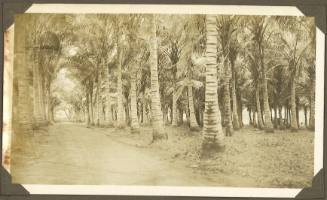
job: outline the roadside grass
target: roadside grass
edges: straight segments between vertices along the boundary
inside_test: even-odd
[[[152,144],[152,128],[149,126],[141,126],[139,134],[132,134],[127,130],[113,129],[109,132],[104,129],[103,130],[121,142],[143,148],[149,148],[157,153],[164,159],[168,159],[171,162],[181,162],[188,167],[193,168],[195,173],[204,173],[213,178],[217,175],[221,174],[235,178],[236,185],[244,187],[265,187],[288,188],[297,188],[310,187],[313,176],[314,140],[314,132],[306,130],[300,130],[297,132],[292,132],[288,130],[277,130],[273,133],[269,133],[250,127],[246,127],[234,132],[233,137],[225,137],[226,146],[224,151],[216,154],[209,158],[201,158],[201,132],[191,132],[188,127],[184,126],[175,127],[169,126],[164,127],[169,139],[161,141]],[[238,183],[237,180],[243,180]]]

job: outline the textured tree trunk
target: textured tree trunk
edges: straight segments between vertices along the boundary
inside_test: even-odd
[[[237,98],[238,106],[237,105],[238,113],[239,125],[241,129],[244,125],[243,120],[243,107],[241,99],[241,96],[238,100]]]
[[[253,122],[251,112],[251,108],[248,109],[249,119],[249,124],[252,125],[253,125]]]
[[[205,98],[205,107],[203,123],[203,143],[202,148],[206,151],[212,150],[213,147],[221,148],[225,145],[224,142],[224,135],[222,129],[221,122],[221,118],[220,111],[218,105],[218,100],[217,89],[218,85],[217,80],[217,39],[218,33],[216,27],[216,17],[213,15],[206,15],[206,45],[206,57],[207,61],[206,68]]]
[[[116,123],[117,128],[125,128],[125,122],[126,124],[124,117],[124,109],[123,102],[122,85],[122,71],[121,60],[122,54],[121,50],[118,50],[118,67],[117,84],[117,125]]]
[[[296,113],[297,125],[299,129],[300,127],[299,113],[300,111],[300,102],[298,101],[300,101],[298,96],[296,96]]]
[[[177,115],[178,117],[177,105],[177,101],[175,91],[173,93],[173,109],[172,120],[172,124],[173,126],[177,126],[178,124],[178,120]]]
[[[142,122],[144,124],[148,123],[147,110],[147,106],[145,105],[147,105],[145,100],[144,93],[143,94],[143,104],[142,105],[143,107],[142,116],[143,114],[142,119],[143,119]]]
[[[53,123],[52,119],[51,121],[52,116],[51,109],[52,111],[51,106],[52,108],[51,101],[51,85],[50,81],[49,81],[47,89],[47,96],[46,94],[47,98],[47,118],[49,123]]]
[[[201,107],[197,108],[199,109],[198,112],[199,117],[198,115],[199,119],[199,121],[198,122],[201,127],[203,127],[203,112],[204,112],[202,108]]]
[[[232,74],[233,72],[232,85],[232,99],[233,111],[232,109],[233,113],[233,124],[234,130],[238,130],[240,128],[238,112],[237,100],[236,91],[235,77],[235,73],[233,70]],[[232,68],[234,68],[233,66]]]
[[[93,82],[91,81],[90,96],[90,109],[91,115],[90,113],[91,119],[91,124],[93,127],[94,123],[94,116],[93,101]]]
[[[305,104],[304,108],[304,112],[305,122],[305,127],[307,128],[308,127],[307,120],[307,107]]]
[[[96,112],[97,116],[96,125],[99,126],[100,126],[101,115],[101,111],[100,106],[101,100],[100,95],[101,97],[100,92],[100,86],[101,82],[100,78],[100,74],[99,73],[101,72],[98,72],[97,77],[96,93]]]
[[[111,106],[110,89],[110,76],[108,66],[105,66],[105,75],[106,79],[105,83],[106,95],[105,94],[106,99],[105,110],[105,115],[106,123],[108,126],[112,126],[112,113]]]
[[[233,132],[232,117],[231,107],[230,90],[230,71],[228,62],[225,59],[224,66],[225,70],[224,89],[224,97],[223,95],[224,102],[224,106],[226,125],[226,136],[232,136]]]
[[[257,127],[256,117],[256,113],[257,112],[253,111],[253,126],[256,127]]]
[[[129,103],[128,103],[124,105],[124,110],[125,110],[124,114],[125,116],[124,117],[126,125],[127,123],[129,126],[131,121],[130,116],[130,107]]]
[[[285,114],[285,119],[284,123],[286,126],[287,128],[288,124],[289,117],[288,114],[288,107],[286,104],[285,109],[285,111],[284,116]]]
[[[273,125],[271,119],[271,113],[269,103],[268,90],[267,81],[265,73],[263,73],[263,91],[264,109],[265,127],[265,131],[268,132],[274,132]]]
[[[235,82],[235,88],[236,98],[237,106],[237,110],[239,122],[240,129],[241,128],[244,126],[243,119],[243,111],[242,96],[242,92],[240,88],[239,86],[238,88],[238,77],[237,73],[234,68],[233,72],[234,70]]]
[[[282,112],[282,106],[279,106],[278,110],[279,114],[278,125],[281,126],[282,124],[282,117],[283,119]]]
[[[182,108],[178,108],[177,111],[178,109],[178,125],[182,125],[183,123],[183,114],[184,112]]]
[[[185,111],[186,119],[186,123],[190,128],[190,118],[189,109],[185,110],[183,111]]]
[[[315,128],[315,79],[312,83],[312,87],[310,93],[310,111],[309,128],[312,130],[316,129]]]
[[[157,55],[157,43],[155,15],[151,15],[150,45],[150,59],[151,81],[151,114],[151,118],[153,130],[153,141],[164,139],[168,139],[167,133],[166,133],[164,129],[162,112],[161,107],[160,96],[159,91],[158,72],[158,68],[157,64],[158,60]]]
[[[193,131],[198,131],[199,129],[199,127],[196,120],[194,108],[193,94],[193,90],[192,85],[189,84],[188,87],[188,101],[189,107],[190,123],[190,130]]]
[[[296,132],[298,130],[298,126],[296,112],[296,95],[295,86],[296,88],[295,82],[296,81],[292,80],[291,85],[291,131]]]
[[[277,120],[277,107],[275,104],[274,111],[274,128],[277,128],[278,123]]]
[[[256,92],[255,96],[256,94],[256,100],[257,114],[258,112],[257,116],[257,120],[258,128],[261,129],[263,128],[262,114],[260,113],[262,113],[261,110],[261,106],[259,93],[260,91],[259,87],[258,85],[255,92]]]
[[[87,103],[86,107],[87,121],[87,127],[90,127],[91,126],[91,122],[90,107],[90,98],[89,98],[90,96],[88,90],[86,93],[86,105]]]
[[[221,115],[221,121],[222,127],[225,127],[226,125],[226,120],[224,109],[225,109],[224,104],[224,99],[225,91],[224,93],[224,88],[223,85],[219,91],[219,89],[217,90],[218,98],[218,107],[221,112],[220,117]],[[219,87],[218,85],[217,87]],[[219,98],[220,97],[222,98]]]
[[[131,87],[130,91],[131,99],[131,129],[132,133],[138,133],[139,131],[139,124],[137,114],[137,102],[136,85],[136,78],[135,76],[131,76]]]

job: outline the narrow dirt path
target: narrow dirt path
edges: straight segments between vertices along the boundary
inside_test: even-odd
[[[113,184],[118,185],[158,185],[181,186],[199,185],[206,186],[229,185],[230,180],[225,177],[216,178],[213,180],[211,176],[194,173],[191,169],[177,163],[172,163],[162,158],[148,148],[139,148],[116,141],[110,134],[104,134],[103,130],[87,128],[82,124],[64,123],[60,123],[49,127],[47,132],[36,134],[37,138],[34,146],[35,158],[27,160],[16,170],[21,172],[21,177],[15,177],[20,183],[57,184],[105,184],[109,185]],[[112,127],[108,132],[115,131]]]

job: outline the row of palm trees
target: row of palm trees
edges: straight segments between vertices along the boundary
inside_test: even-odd
[[[153,140],[168,139],[164,127],[166,123],[176,126],[182,122],[185,115],[191,131],[199,131],[202,126],[204,147],[223,144],[224,135],[231,136],[234,131],[243,127],[242,112],[245,106],[249,112],[251,124],[272,133],[278,127],[289,126],[295,132],[299,127],[299,110],[302,102],[305,111],[310,108],[309,128],[314,128],[315,49],[314,19],[303,17],[226,16],[206,15],[53,15],[42,14],[17,19],[19,31],[25,29],[27,25],[36,27],[32,32],[17,35],[16,40],[26,41],[22,48],[23,56],[28,57],[28,68],[22,67],[23,63],[16,59],[15,67],[18,71],[18,105],[25,108],[19,110],[19,120],[21,124],[38,126],[53,121],[53,112],[59,104],[60,95],[54,91],[52,84],[58,72],[64,68],[69,72],[69,76],[78,84],[80,94],[73,93],[61,102],[70,105],[78,120],[87,122],[87,126],[98,125],[114,126],[118,128],[131,127],[132,132],[139,132],[140,123],[151,123],[153,130]],[[34,87],[27,87],[29,82]],[[34,119],[29,118],[32,112]],[[25,106],[32,102],[33,106]],[[19,55],[19,49],[14,52]]]

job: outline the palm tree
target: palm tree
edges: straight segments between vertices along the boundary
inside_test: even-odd
[[[290,77],[290,93],[291,115],[291,131],[298,131],[297,109],[296,102],[296,88],[298,84],[301,74],[303,65],[302,64],[303,56],[308,48],[310,44],[312,44],[315,39],[311,37],[305,38],[305,35],[303,34],[306,30],[299,25],[295,25],[291,27],[285,25],[290,24],[301,24],[301,18],[295,17],[291,18],[287,18],[287,21],[283,18],[279,20],[280,26],[282,30],[281,35],[281,41],[283,45],[284,49],[283,53],[288,67],[288,74]],[[303,39],[309,39],[307,40]]]
[[[249,53],[248,56],[250,63],[249,61],[248,68],[250,72],[251,76],[252,87],[254,88],[255,95],[254,93],[255,99],[256,108],[257,114],[257,125],[259,129],[262,129],[263,127],[262,112],[261,108],[260,95],[261,88],[260,85],[260,81],[261,77],[260,74],[259,67],[257,64],[253,55]],[[253,120],[255,121],[255,111],[254,114]]]
[[[203,146],[204,150],[208,150],[214,147],[220,148],[224,146],[224,137],[221,124],[220,111],[218,106],[217,81],[217,41],[218,33],[216,27],[216,16],[212,15],[206,15],[206,27],[207,31],[206,34],[207,38],[206,47],[206,56],[207,62],[206,66],[205,99],[204,124],[203,129]]]
[[[124,128],[125,126],[124,112],[123,101],[123,96],[122,91],[123,93],[122,78],[122,66],[121,62],[122,58],[122,51],[117,42],[117,61],[118,59],[117,68],[118,66],[117,73],[117,122],[116,126],[119,128]]]
[[[151,14],[150,19],[150,57],[151,79],[151,116],[153,131],[153,141],[164,139],[168,139],[168,138],[167,134],[164,129],[162,112],[159,92],[158,71],[158,67],[157,62],[158,58],[157,53],[157,47],[156,26],[156,16]]]
[[[219,37],[221,46],[222,54],[223,74],[224,100],[223,98],[224,110],[224,117],[226,124],[226,136],[231,136],[233,132],[232,117],[231,109],[230,88],[230,83],[232,76],[231,67],[229,61],[228,63],[228,58],[230,55],[230,46],[232,39],[233,41],[232,36],[236,29],[234,27],[235,24],[237,19],[235,16],[221,16],[217,18],[217,27],[219,31]]]
[[[263,97],[264,115],[264,119],[265,131],[268,132],[274,132],[273,127],[273,125],[271,119],[271,112],[269,103],[268,88],[267,78],[266,71],[267,69],[265,59],[265,46],[270,37],[272,33],[273,32],[267,33],[267,28],[269,25],[269,21],[267,17],[263,17],[255,16],[250,19],[250,24],[249,28],[253,36],[252,40],[254,45],[254,49],[256,57],[255,60],[258,64],[260,68],[262,87]]]
[[[137,93],[136,95],[137,89],[136,87],[137,83],[137,77],[135,76],[136,72],[136,65],[134,65],[132,70],[131,83],[130,93],[131,99],[131,125],[132,133],[136,133],[139,132],[139,125],[137,111]]]
[[[166,15],[168,16],[163,15],[162,18],[164,18],[160,24],[159,34],[158,35],[161,41],[159,46],[160,56],[166,66],[165,67],[169,73],[172,73],[170,78],[172,82],[172,88],[171,86],[172,94],[172,125],[177,127],[178,123],[178,113],[177,104],[178,98],[176,94],[177,91],[176,84],[178,80],[178,70],[179,72],[178,66],[183,54],[183,52],[189,49],[185,48],[189,41],[188,40],[187,28],[189,16],[184,16]]]
[[[315,67],[312,63],[310,67],[309,65],[309,71],[308,69],[310,76],[310,109],[310,114],[309,125],[309,129],[314,130],[315,128]]]
[[[236,41],[234,41],[230,43],[229,52],[229,59],[231,67],[232,79],[231,78],[232,86],[232,103],[233,123],[233,127],[236,131],[237,130],[240,128],[240,123],[239,125],[240,120],[238,114],[238,108],[236,90],[236,77],[235,60],[236,60],[238,51]]]
[[[183,94],[183,90],[188,89],[187,90],[188,112],[190,129],[192,131],[197,131],[199,130],[199,126],[196,120],[194,107],[193,92],[193,88],[195,89],[199,89],[204,86],[202,82],[197,80],[193,78],[193,73],[198,71],[196,69],[203,67],[193,63],[197,61],[193,60],[195,59],[189,58],[185,65],[185,69],[181,69],[186,72],[181,72],[181,74],[185,74],[185,77],[181,80],[176,83],[176,87],[177,89],[175,93],[175,96],[176,100],[179,100]]]
[[[104,82],[105,84],[105,115],[106,123],[108,126],[112,126],[112,117],[111,100],[110,93],[111,83],[110,79],[109,66],[107,65],[104,66],[104,71],[105,77],[106,77]]]

